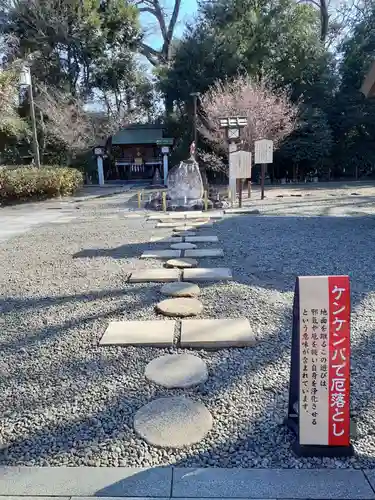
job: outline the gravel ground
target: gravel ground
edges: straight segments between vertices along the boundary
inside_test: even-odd
[[[278,191],[269,192],[266,202],[251,201],[265,215],[231,217],[216,223],[207,233],[217,235],[225,252],[224,259],[202,260],[201,265],[232,267],[235,282],[202,287],[203,318],[248,317],[259,340],[257,347],[198,353],[208,364],[209,379],[202,387],[185,390],[167,390],[147,382],[143,376],[146,364],[160,354],[185,350],[170,349],[98,347],[98,343],[109,321],[125,319],[161,319],[154,313],[154,305],[160,297],[158,284],[126,284],[126,274],[139,267],[160,267],[159,261],[139,261],[140,252],[150,247],[148,241],[152,233],[163,234],[143,218],[124,218],[124,195],[82,203],[79,212],[72,206],[72,219],[40,227],[0,245],[0,447],[0,463],[4,465],[26,465],[151,466],[171,464],[189,466],[318,468],[323,467],[375,467],[374,370],[375,342],[373,328],[375,309],[375,274],[372,242],[375,237],[375,220],[371,204],[375,190],[356,188],[363,196],[352,196],[347,192],[305,191],[302,199],[290,197],[292,190],[283,190],[285,198],[277,198]],[[358,438],[354,441],[357,457],[343,460],[327,459],[296,459],[289,450],[294,437],[281,423],[286,413],[291,332],[291,308],[295,275],[350,273],[352,284],[352,408],[358,422]],[[132,418],[137,409],[157,396],[186,394],[204,403],[214,416],[214,429],[201,443],[179,451],[153,448],[136,436],[132,427]]]

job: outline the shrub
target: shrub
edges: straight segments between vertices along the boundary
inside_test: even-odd
[[[76,169],[56,166],[46,166],[41,168],[20,166],[21,167],[0,167],[0,203],[10,203],[16,201],[23,201],[31,199],[39,199],[52,198],[58,196],[66,196],[74,193],[83,183],[83,174]]]

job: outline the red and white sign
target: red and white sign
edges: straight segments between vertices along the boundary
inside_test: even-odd
[[[348,276],[313,276],[309,277],[299,277],[300,339],[299,430],[299,441],[301,445],[346,446],[350,445],[350,285]]]

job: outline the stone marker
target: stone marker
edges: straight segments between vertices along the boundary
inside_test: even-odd
[[[175,297],[196,297],[200,295],[200,288],[196,284],[185,282],[175,282],[164,285],[161,289],[160,292],[164,295]]]
[[[181,243],[183,240],[183,238],[174,234],[173,236],[153,236],[150,238],[150,242],[153,243]]]
[[[243,347],[255,345],[256,340],[251,328],[249,321],[246,319],[207,319],[203,320],[183,320],[181,328],[181,347],[208,348]]]
[[[187,269],[183,271],[183,280],[186,281],[200,282],[209,281],[224,281],[232,279],[232,274],[230,268],[197,268],[195,269]]]
[[[211,429],[213,424],[211,414],[202,403],[193,401],[189,398],[182,396],[176,396],[157,399],[140,408],[135,415],[134,420],[134,428],[138,435],[150,444],[157,447],[180,448],[197,443],[202,440]]]
[[[151,258],[152,259],[177,258],[181,256],[181,252],[182,251],[178,250],[166,249],[168,250],[151,250],[143,252],[140,258],[143,259],[147,259]]]
[[[191,250],[186,250],[184,254],[184,256],[189,257],[195,257],[193,258],[199,257],[204,258],[202,257],[212,258],[223,257],[224,255],[223,250],[221,249],[193,249]]]
[[[180,259],[173,259],[169,260],[165,263],[165,267],[170,268],[177,268],[181,269],[188,268],[193,268],[198,266],[198,261],[194,259],[182,258],[178,258]]]
[[[180,271],[177,269],[168,269],[163,268],[159,269],[147,269],[133,272],[130,276],[128,281],[131,283],[160,282],[178,282],[180,277]]]
[[[176,243],[172,245],[171,244],[171,249],[180,250],[184,250],[197,249],[197,245],[190,243],[185,242],[181,243]]]
[[[126,321],[110,322],[98,345],[140,345],[145,346],[168,347],[173,345],[175,325],[175,321],[171,320],[155,320],[151,321]]]
[[[214,235],[207,235],[205,236],[189,236],[185,238],[185,241],[191,243],[205,243],[218,242],[218,237]]]
[[[145,377],[149,380],[157,384],[167,388],[189,388],[207,381],[208,375],[207,367],[205,362],[197,356],[189,354],[168,354],[154,359],[146,366]]]
[[[196,316],[200,314],[203,310],[203,304],[198,300],[194,298],[173,298],[171,299],[167,299],[160,302],[155,306],[157,312],[161,313],[165,316],[174,317],[183,317]]]

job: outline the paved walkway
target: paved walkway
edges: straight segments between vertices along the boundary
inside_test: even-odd
[[[21,498],[32,500],[40,500],[52,497],[56,500],[79,499],[96,497],[117,498],[177,498],[212,499],[216,498],[227,499],[256,499],[325,500],[336,499],[375,500],[375,470],[370,471],[334,469],[237,469],[207,468],[203,469],[164,467],[142,469],[118,467],[101,468],[77,467],[43,467],[39,468],[27,467],[0,467],[0,500]]]

